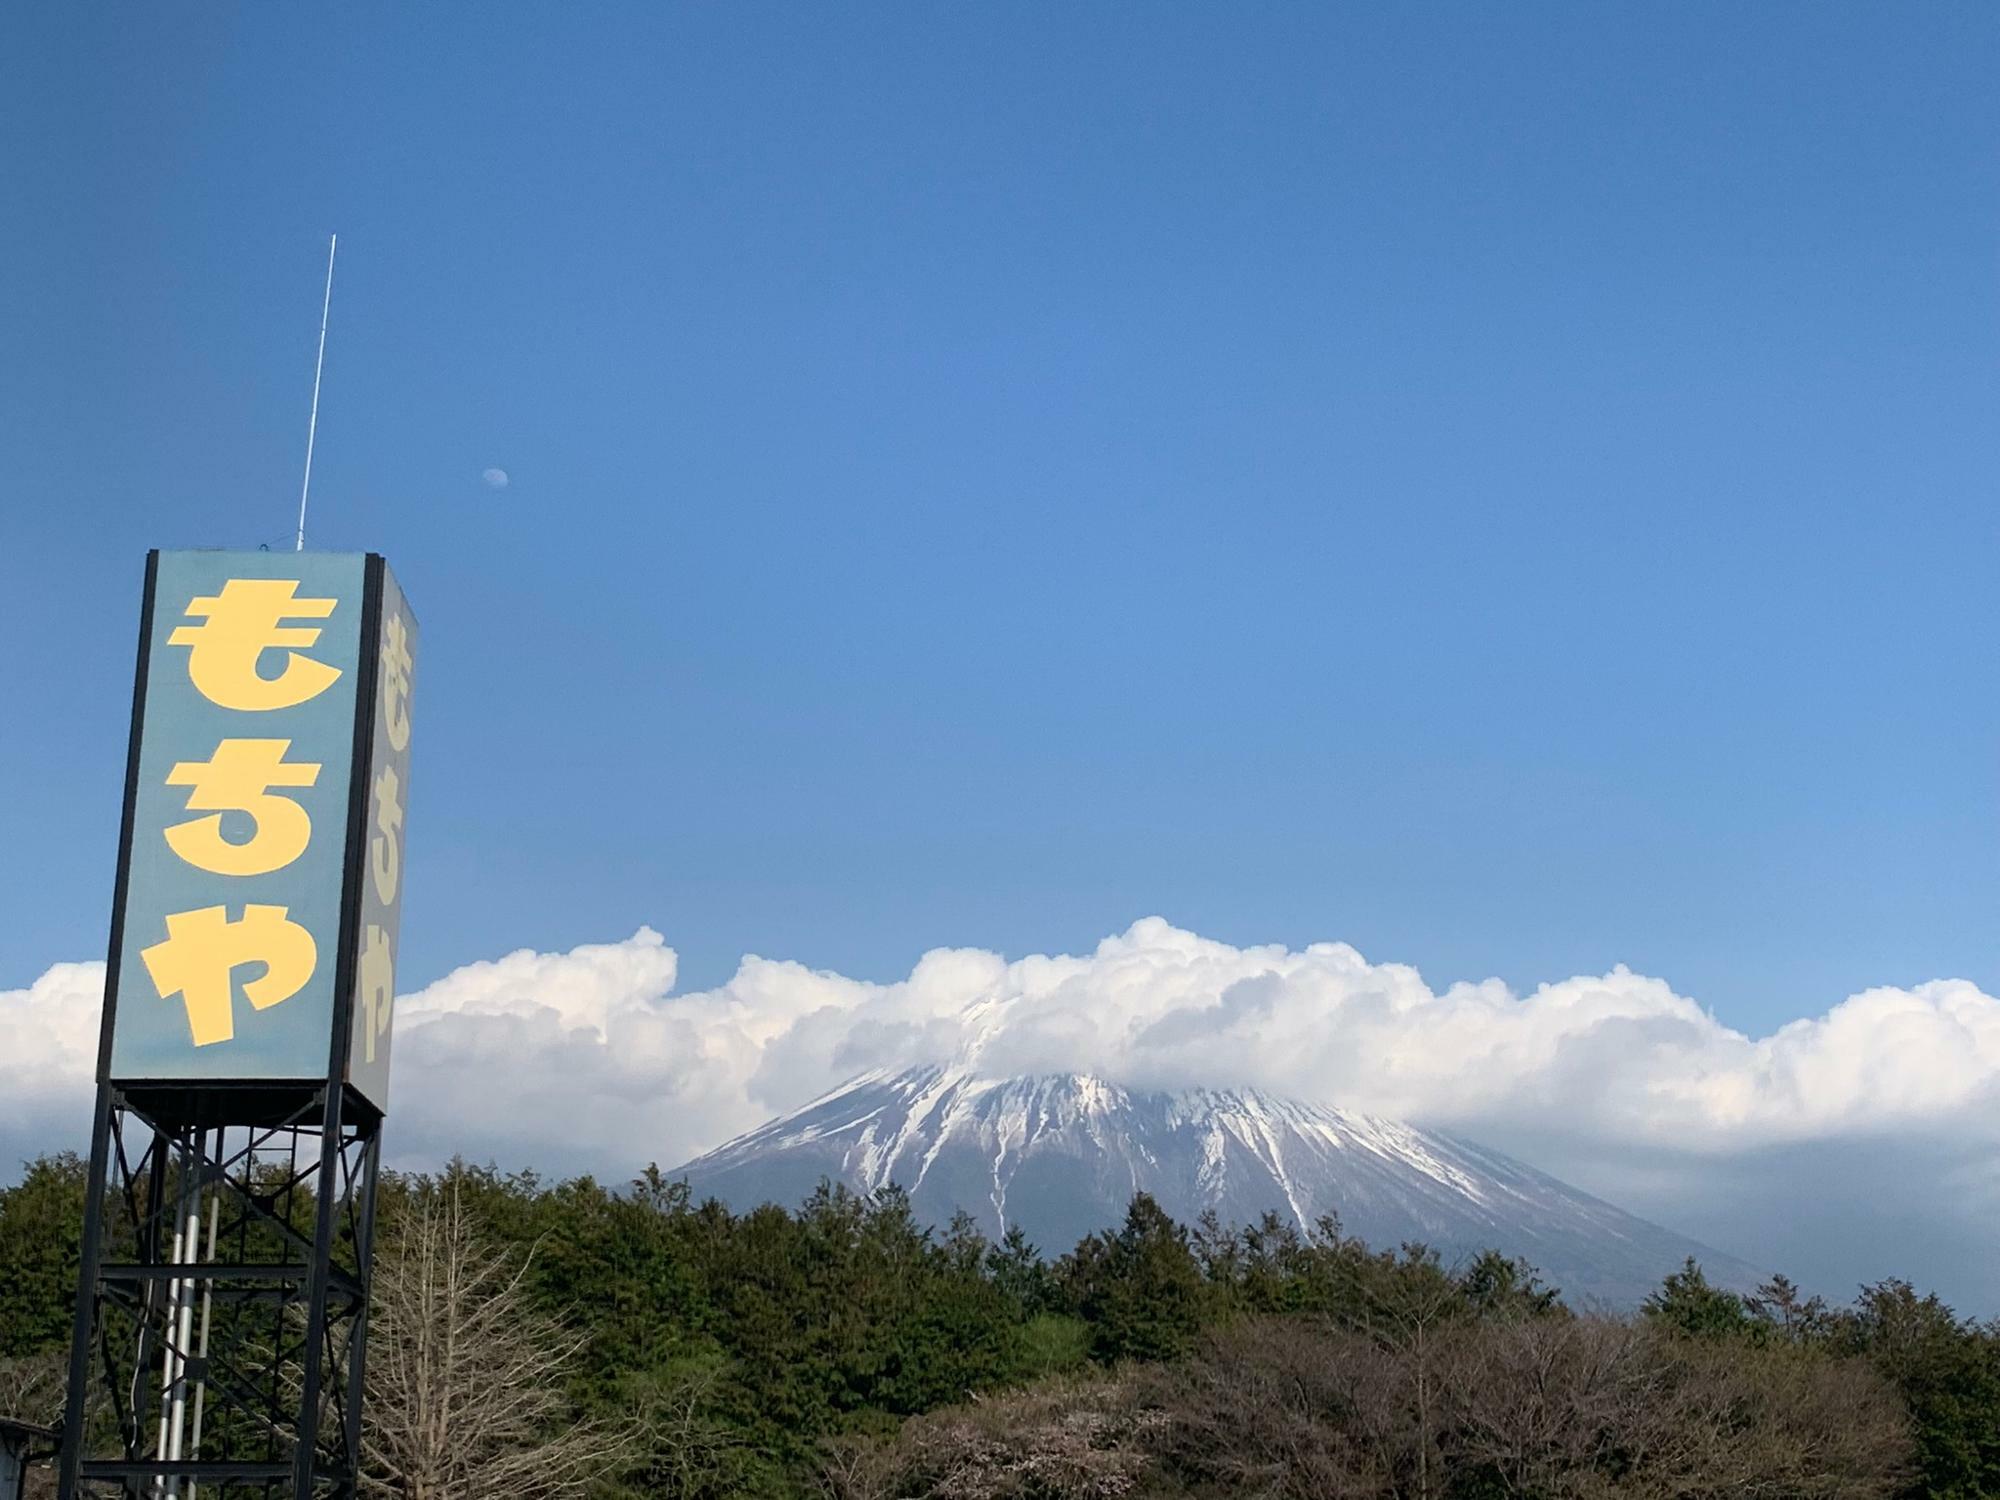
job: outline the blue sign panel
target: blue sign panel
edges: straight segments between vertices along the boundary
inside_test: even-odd
[[[367,789],[355,776],[355,753],[369,754],[382,565],[363,555],[181,552],[155,555],[123,873],[108,1075],[114,1082],[314,1080],[345,1077],[352,961],[360,841],[357,808]],[[375,1103],[386,1099],[386,1056]]]

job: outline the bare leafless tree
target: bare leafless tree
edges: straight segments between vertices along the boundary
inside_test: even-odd
[[[733,1464],[744,1444],[739,1433],[716,1419],[713,1406],[725,1372],[720,1362],[689,1362],[634,1383],[635,1432],[638,1454],[630,1481],[652,1500],[716,1500],[736,1492],[731,1486]]]
[[[1899,1492],[1911,1460],[1906,1418],[1892,1392],[1863,1364],[1804,1349],[1682,1339],[1645,1325],[1604,1318],[1547,1317],[1480,1323],[1433,1318],[1427,1297],[1416,1324],[1363,1331],[1320,1319],[1249,1320],[1218,1334],[1186,1365],[1130,1372],[1141,1404],[1164,1415],[1145,1441],[1160,1470],[1199,1494],[1224,1493],[1280,1500],[1409,1500],[1471,1482],[1485,1492],[1555,1500],[1743,1500],[1810,1495],[1823,1500],[1882,1500]]]
[[[66,1395],[67,1351],[52,1350],[41,1354],[0,1359],[0,1415],[39,1426],[55,1426],[60,1419]]]
[[[1439,1436],[1443,1388],[1440,1361],[1453,1330],[1469,1318],[1470,1310],[1454,1273],[1415,1247],[1405,1247],[1404,1260],[1393,1267],[1383,1265],[1359,1283],[1361,1295],[1354,1319],[1355,1326],[1379,1346],[1399,1357],[1387,1362],[1386,1378],[1405,1388],[1405,1441],[1399,1445],[1407,1451],[1410,1489],[1416,1500],[1433,1500],[1441,1491],[1443,1476]]]
[[[1557,1500],[1600,1493],[1607,1467],[1631,1475],[1658,1457],[1657,1450],[1686,1440],[1681,1418],[1667,1411],[1671,1391],[1653,1342],[1641,1328],[1615,1320],[1550,1318],[1503,1327],[1473,1326],[1460,1330],[1450,1349],[1448,1379],[1455,1453],[1460,1463],[1478,1470],[1505,1493],[1542,1495]]]
[[[1145,1448],[1162,1415],[1133,1402],[1130,1387],[1116,1378],[1081,1380],[1058,1378],[1026,1391],[975,1399],[967,1405],[911,1420],[886,1444],[845,1441],[828,1446],[821,1473],[821,1491],[835,1500],[1124,1500],[1144,1494],[1150,1464]]]
[[[1167,1468],[1191,1481],[1201,1490],[1282,1500],[1385,1500],[1400,1493],[1399,1475],[1407,1466],[1410,1437],[1407,1376],[1395,1351],[1321,1319],[1260,1319],[1246,1322],[1212,1339],[1199,1357],[1182,1366],[1131,1371],[1141,1403],[1162,1414],[1152,1445]]]
[[[631,1458],[630,1434],[599,1423],[575,1423],[562,1379],[581,1342],[533,1306],[525,1283],[529,1257],[498,1250],[483,1237],[455,1185],[424,1185],[411,1194],[394,1240],[383,1246],[375,1270],[368,1337],[365,1457],[369,1493],[412,1500],[480,1500],[500,1496],[542,1500],[578,1495]]]
[[[1831,1359],[1793,1348],[1745,1348],[1681,1339],[1647,1329],[1652,1366],[1660,1373],[1647,1409],[1659,1437],[1647,1473],[1652,1487],[1634,1489],[1640,1496],[1677,1500],[1724,1500],[1757,1495],[1810,1495],[1827,1500],[1867,1500],[1897,1491],[1910,1472],[1912,1452],[1907,1416],[1882,1379],[1860,1361]],[[1631,1426],[1642,1427],[1636,1411]]]

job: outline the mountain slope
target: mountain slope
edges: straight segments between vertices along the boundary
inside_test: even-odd
[[[1632,1306],[1692,1254],[1720,1284],[1747,1289],[1763,1278],[1756,1269],[1625,1212],[1498,1153],[1437,1132],[1245,1090],[1131,1092],[1086,1076],[1059,1075],[993,1080],[961,1068],[933,1067],[862,1077],[679,1168],[698,1197],[716,1196],[740,1210],[769,1200],[796,1205],[825,1177],[865,1191],[894,1182],[909,1190],[918,1214],[939,1224],[964,1209],[992,1236],[1017,1223],[1051,1255],[1119,1219],[1133,1192],[1146,1191],[1184,1223],[1213,1208],[1225,1222],[1247,1222],[1272,1209],[1307,1227],[1328,1210],[1337,1212],[1346,1231],[1384,1248],[1419,1239],[1454,1259],[1492,1246],[1535,1264],[1572,1302]]]

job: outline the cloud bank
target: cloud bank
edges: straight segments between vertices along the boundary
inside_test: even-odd
[[[991,1072],[1087,1071],[1130,1086],[1249,1085],[1451,1129],[1502,1147],[1632,1208],[1755,1257],[1762,1253],[1837,1280],[1923,1269],[1893,1253],[1981,1243],[2000,1209],[2000,1000],[1961,980],[1865,991],[1759,1039],[1730,1028],[1665,982],[1620,968],[1516,993],[1496,980],[1433,991],[1410,966],[1370,962],[1347,944],[1234,948],[1150,917],[1085,954],[1007,959],[984,950],[934,949],[903,980],[880,985],[752,956],[718,989],[675,995],[676,956],[658,932],[554,954],[525,950],[463,967],[399,1001],[391,1157],[416,1166],[453,1154],[623,1177],[650,1159],[671,1166],[871,1068],[957,1059]],[[103,965],[57,964],[27,989],[0,992],[0,1030],[21,1048],[20,1086],[0,1094],[0,1145],[14,1154],[74,1143],[86,1119]],[[2000,1289],[1968,1269],[1953,1290],[2000,1306]],[[1827,1260],[1827,1215],[1849,1224],[1847,1257]],[[1931,1278],[1953,1282],[1950,1259]]]

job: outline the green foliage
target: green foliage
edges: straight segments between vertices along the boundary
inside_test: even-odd
[[[1557,1289],[1543,1285],[1533,1267],[1489,1249],[1475,1258],[1460,1275],[1460,1288],[1468,1306],[1479,1318],[1493,1320],[1550,1316],[1565,1311]]]
[[[1676,1333],[1698,1338],[1748,1337],[1760,1332],[1760,1326],[1743,1297],[1712,1285],[1696,1261],[1689,1256],[1682,1269],[1667,1276],[1660,1290],[1645,1299],[1644,1313],[1657,1324]]]
[[[1119,1231],[1089,1236],[1064,1261],[1059,1272],[1072,1308],[1091,1328],[1093,1355],[1101,1361],[1172,1359],[1187,1353],[1201,1325],[1206,1298],[1202,1273],[1191,1248],[1188,1232],[1167,1215],[1150,1196],[1142,1193],[1133,1198]]]
[[[1824,1340],[1834,1328],[1834,1317],[1824,1299],[1818,1296],[1803,1297],[1797,1285],[1780,1273],[1763,1285],[1755,1296],[1745,1299],[1747,1311],[1761,1326],[1760,1332],[1767,1341],[1784,1344],[1816,1344]]]
[[[22,1182],[12,1188],[0,1189],[0,1359],[29,1356],[68,1346],[79,1265],[81,1235],[88,1166],[74,1153],[62,1153],[27,1162]]]
[[[1864,1288],[1852,1309],[1830,1321],[1826,1336],[1832,1343],[1864,1355],[1901,1394],[1911,1417],[1923,1477],[1918,1493],[1928,1500],[1967,1500],[2000,1495],[2000,1329],[1961,1320],[1934,1295],[1919,1296],[1907,1281],[1889,1280]]]
[[[1091,1361],[1092,1333],[1090,1325],[1081,1319],[1057,1314],[1041,1314],[1030,1319],[1021,1327],[1018,1340],[1018,1361],[1015,1372],[1022,1381],[1081,1372]]]
[[[1907,1493],[1915,1500],[1972,1500],[2000,1496],[2000,1326],[1961,1319],[1934,1295],[1919,1295],[1909,1283],[1894,1279],[1864,1287],[1851,1308],[1834,1311],[1819,1297],[1806,1298],[1788,1278],[1776,1276],[1749,1299],[1713,1287],[1691,1259],[1646,1302],[1647,1317],[1678,1334],[1704,1340],[1790,1346],[1863,1358],[1901,1396],[1916,1450],[1919,1476]]]
[[[1057,1308],[1061,1300],[1061,1288],[1052,1270],[1019,1225],[1008,1228],[999,1244],[987,1248],[985,1264],[986,1274],[1022,1319],[1031,1319]]]
[[[939,1231],[919,1223],[900,1189],[862,1196],[826,1183],[795,1210],[770,1205],[736,1214],[650,1168],[621,1190],[586,1177],[557,1181],[454,1161],[433,1179],[385,1175],[377,1214],[384,1245],[394,1243],[413,1192],[451,1185],[502,1248],[524,1253],[533,1304],[579,1340],[565,1395],[582,1420],[637,1417],[646,1436],[628,1472],[596,1491],[600,1500],[795,1500],[816,1492],[836,1455],[871,1451],[916,1417],[1034,1382],[1049,1391],[1115,1365],[1205,1367],[1223,1339],[1271,1325],[1315,1330],[1352,1352],[1319,1372],[1352,1403],[1368,1394],[1352,1381],[1368,1366],[1419,1373],[1415,1452],[1444,1452],[1454,1394],[1427,1374],[1480,1349],[1569,1350],[1570,1312],[1530,1267],[1491,1251],[1453,1268],[1420,1244],[1374,1251],[1327,1216],[1307,1231],[1274,1213],[1239,1228],[1206,1216],[1190,1230],[1140,1194],[1117,1229],[1088,1237],[1053,1264],[1016,1228],[994,1244],[963,1216]],[[2000,1500],[2000,1329],[1965,1321],[1900,1281],[1865,1288],[1852,1308],[1834,1310],[1779,1276],[1748,1299],[1712,1284],[1692,1261],[1665,1279],[1630,1334],[1682,1352],[1665,1366],[1726,1389],[1758,1360],[1764,1385],[1786,1371],[1860,1360],[1899,1396],[1921,1469],[1909,1500]],[[86,1169],[74,1155],[31,1162],[20,1185],[0,1191],[0,1361],[54,1356],[68,1340]],[[1082,1444],[1063,1462],[1094,1463],[1095,1439],[1052,1426],[1048,1442]],[[1574,1338],[1609,1340],[1601,1321]],[[1513,1344],[1477,1343],[1502,1328]]]

